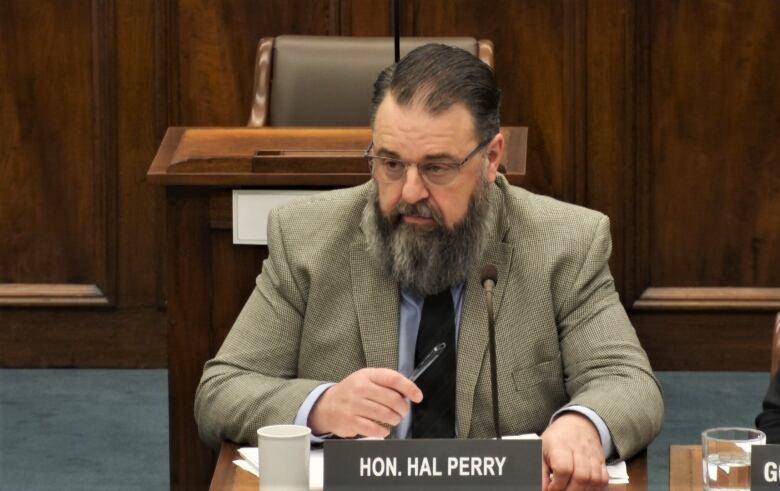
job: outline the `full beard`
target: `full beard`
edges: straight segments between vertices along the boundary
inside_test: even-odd
[[[441,214],[423,202],[414,205],[402,202],[386,215],[380,210],[376,183],[371,184],[369,198],[363,211],[362,224],[366,235],[369,252],[395,281],[403,288],[421,296],[431,295],[464,282],[470,269],[481,257],[486,245],[493,212],[489,197],[490,183],[483,174],[470,200],[467,212],[462,221],[454,225],[452,229],[447,227]],[[432,218],[435,223],[430,226],[419,226],[403,222],[403,215],[413,215]]]

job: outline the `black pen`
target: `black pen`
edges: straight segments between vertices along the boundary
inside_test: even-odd
[[[434,347],[425,357],[419,365],[417,366],[409,377],[409,381],[410,380],[414,382],[432,365],[445,349],[447,347],[446,342],[442,342]]]

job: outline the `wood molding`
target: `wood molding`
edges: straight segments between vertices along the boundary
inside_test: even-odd
[[[0,306],[5,307],[86,307],[109,306],[110,302],[106,295],[97,285],[91,284],[0,284]]]
[[[117,279],[117,198],[118,164],[117,145],[116,38],[114,3],[108,0],[92,0],[92,11],[93,96],[95,105],[94,124],[94,161],[96,180],[94,184],[95,196],[103,208],[97,211],[96,222],[98,245],[96,252],[97,262],[96,288],[110,305],[116,305]]]
[[[626,306],[631,305],[637,296],[635,271],[638,266],[638,240],[637,215],[641,208],[637,195],[640,173],[639,134],[640,128],[644,129],[639,118],[641,107],[639,97],[641,93],[640,78],[647,75],[640,67],[642,42],[640,42],[639,33],[644,32],[639,25],[641,7],[630,1],[626,4],[625,37],[625,58],[624,75],[625,79],[624,136],[624,162],[622,206],[623,227],[622,236],[623,249],[622,275],[622,297]]]
[[[328,7],[328,20],[329,18],[328,26],[329,34],[336,36],[340,35],[342,23],[341,2],[340,0],[329,0]]]
[[[180,123],[181,115],[180,84],[179,29],[179,7],[178,2],[155,2],[156,25],[155,30],[155,39],[157,59],[155,65],[156,72],[155,76],[157,97],[155,101],[157,109],[155,126],[161,141],[168,126],[176,126]]]
[[[157,141],[161,143],[169,126],[174,126],[179,119],[179,89],[178,82],[179,78],[178,62],[178,8],[176,2],[160,2],[154,1],[154,8],[155,27],[154,29],[155,61],[154,65],[155,107],[154,124]],[[158,260],[157,269],[161,272],[157,277],[157,305],[163,309],[167,304],[167,295],[166,238],[167,223],[164,217],[161,222],[158,244]],[[165,200],[163,191],[157,201],[156,206],[157,216],[165,217]]]
[[[563,101],[565,128],[563,142],[563,151],[566,161],[562,175],[562,199],[571,203],[584,204],[587,185],[586,179],[587,175],[586,135],[587,117],[586,110],[587,84],[586,68],[587,60],[587,11],[583,2],[564,2],[562,6],[563,10]]]
[[[639,310],[756,310],[761,311],[768,310],[773,311],[780,310],[780,288],[726,287],[651,287],[644,290],[640,296],[633,304],[633,308]]]
[[[641,0],[633,12],[634,29],[633,34],[633,79],[635,83],[635,92],[633,97],[635,121],[633,133],[632,163],[631,172],[627,174],[626,190],[628,196],[626,200],[627,214],[630,218],[630,224],[626,230],[626,248],[628,252],[625,271],[624,284],[627,290],[624,297],[626,305],[633,305],[644,290],[650,286],[650,248],[653,219],[651,215],[652,179],[650,133],[651,124],[650,53],[650,13],[651,3],[647,0]]]

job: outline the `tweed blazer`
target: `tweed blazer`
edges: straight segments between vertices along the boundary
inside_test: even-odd
[[[611,248],[608,218],[600,213],[510,186],[500,174],[489,195],[495,210],[491,236],[482,261],[474,265],[466,280],[457,347],[456,402],[458,436],[465,438],[493,437],[486,309],[478,274],[485,263],[495,264],[499,274],[494,296],[501,430],[508,434],[544,431],[554,411],[573,403],[593,409],[605,421],[619,456],[626,459],[646,446],[659,431],[664,411],[660,388],[615,290],[608,264]],[[195,401],[195,415],[202,440],[216,447],[223,440],[254,443],[258,426],[292,422],[308,393],[322,382],[337,382],[364,366],[397,369],[400,294],[397,286],[368,252],[360,220],[372,182],[357,187],[323,193],[271,211],[268,228],[269,252],[251,295],[215,358],[206,363]]]

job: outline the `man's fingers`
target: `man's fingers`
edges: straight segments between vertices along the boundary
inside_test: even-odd
[[[396,410],[385,405],[371,400],[365,399],[359,403],[360,407],[359,411],[359,415],[372,420],[380,424],[384,424],[393,427],[399,424],[403,415],[398,413]]]
[[[552,479],[548,489],[551,491],[562,491],[566,489],[571,479],[574,469],[574,465],[572,453],[566,450],[559,449],[550,451],[547,457],[549,467],[552,474]]]
[[[574,491],[586,489],[600,489],[604,487],[608,484],[608,476],[605,464],[597,458],[575,453],[572,456],[572,471],[568,481],[567,491]]]
[[[376,437],[385,437],[409,411],[409,400],[420,400],[422,396],[418,387],[400,373],[390,369],[366,368],[353,373],[338,383],[326,390],[315,404],[309,415],[309,423],[313,431],[320,433],[330,432],[342,437],[349,437],[357,435]]]
[[[588,486],[591,485],[591,472],[592,468],[588,459],[578,458],[575,456],[573,460],[573,470],[569,482],[569,489],[573,491],[588,489]]]
[[[353,426],[359,436],[372,437],[384,438],[389,435],[391,429],[386,426],[380,424],[373,420],[362,417],[357,417]]]
[[[350,376],[349,388],[345,395],[356,403],[355,409],[360,410],[365,408],[359,404],[363,401],[372,401],[388,408],[402,417],[408,412],[409,408],[406,397],[390,385],[395,378],[406,379],[400,373],[390,370],[368,368],[356,373]],[[371,414],[360,413],[370,418]]]
[[[551,474],[550,468],[547,463],[543,457],[542,462],[542,490],[545,491],[547,490],[550,483],[550,472]]]
[[[597,487],[603,487],[607,485],[609,481],[609,477],[605,463],[597,458],[592,458],[591,462],[593,475],[592,476],[593,481]]]
[[[369,377],[374,383],[394,390],[400,394],[405,398],[417,403],[421,401],[423,397],[421,390],[413,382],[396,371],[388,369],[374,369],[369,372]]]
[[[609,483],[609,476],[607,468],[608,467],[604,464],[601,465],[602,482],[602,486],[607,486]]]

